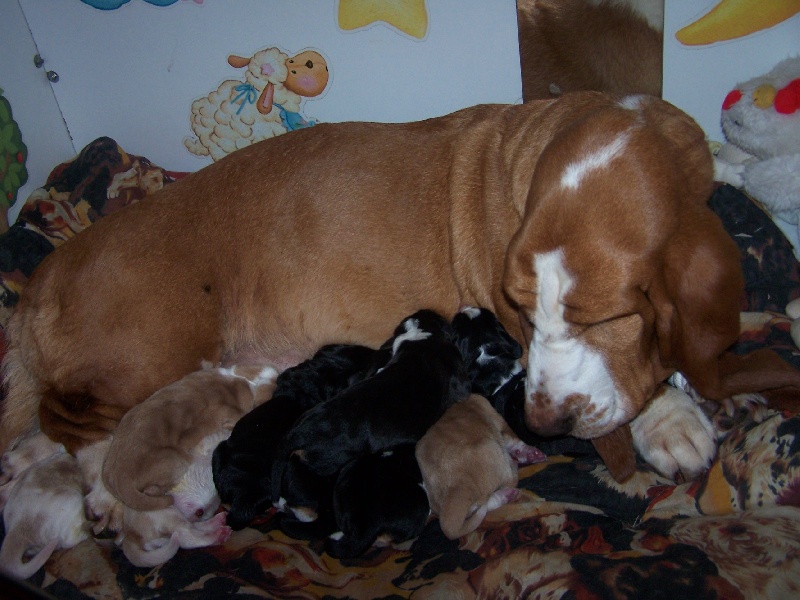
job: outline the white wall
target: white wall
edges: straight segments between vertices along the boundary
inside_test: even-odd
[[[48,65],[62,76],[54,90],[77,149],[99,136],[111,136],[127,151],[144,156],[170,170],[195,170],[211,162],[188,153],[182,139],[192,135],[189,120],[191,102],[215,89],[222,80],[242,78],[242,69],[234,69],[225,62],[229,54],[248,56],[259,50],[275,46],[291,55],[308,48],[318,50],[326,57],[332,77],[324,95],[304,100],[303,115],[324,122],[351,120],[406,121],[440,115],[479,102],[521,102],[515,0],[426,0],[429,26],[424,39],[417,39],[381,22],[357,31],[344,31],[337,21],[338,0],[206,0],[202,3],[183,1],[161,8],[140,0],[133,0],[114,10],[98,10],[78,0],[19,0]]]
[[[20,129],[23,142],[28,150],[26,165],[28,176],[27,183],[19,190],[16,204],[9,210],[9,222],[13,223],[22,205],[32,190],[43,185],[53,167],[74,157],[75,150],[60,112],[52,88],[45,75],[45,68],[36,69],[33,62],[37,49],[19,4],[18,0],[0,0],[0,48],[2,52],[0,63],[0,87],[11,105],[13,117]]]
[[[717,5],[720,0],[667,0],[665,4],[664,61],[664,78],[663,95],[665,99],[677,105],[695,118],[704,129],[711,140],[724,141],[720,126],[721,105],[726,95],[738,83],[767,72],[777,63],[787,57],[800,54],[800,13],[772,27],[735,39],[697,46],[687,46],[676,40],[675,33],[704,15]],[[764,11],[773,0],[763,0],[759,5],[753,4],[752,11]]]

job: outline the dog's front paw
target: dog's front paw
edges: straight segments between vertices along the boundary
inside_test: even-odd
[[[642,413],[630,423],[634,446],[641,456],[661,474],[677,480],[694,480],[708,469],[716,454],[717,446],[714,428],[708,418],[693,399],[686,392],[664,384]]]

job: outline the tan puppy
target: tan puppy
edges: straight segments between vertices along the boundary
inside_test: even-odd
[[[29,578],[41,568],[56,549],[73,547],[89,537],[89,524],[83,514],[83,483],[81,473],[75,458],[63,452],[58,452],[28,468],[20,477],[9,495],[3,514],[3,518],[6,534],[0,549],[0,570],[12,576],[25,579]]]
[[[443,533],[450,539],[456,539],[473,531],[479,526],[488,512],[512,500],[518,493],[518,462],[525,464],[546,460],[545,455],[537,449],[522,442],[484,396],[472,394],[468,398],[453,405],[437,423],[433,425],[417,444],[416,455],[432,512],[438,516]]]
[[[515,106],[478,106],[425,122],[396,124],[353,123],[323,124],[251,145],[103,219],[51,253],[34,272],[9,323],[4,369],[9,383],[0,423],[0,449],[36,426],[72,451],[112,433],[123,413],[199,367],[202,361],[235,363],[250,359],[283,366],[298,363],[327,343],[353,343],[378,347],[399,320],[425,306],[451,318],[462,305],[483,306],[495,312],[509,333],[528,348],[527,426],[541,433],[569,433],[591,439],[609,434],[636,417],[664,379],[679,369],[705,398],[800,383],[800,374],[766,367],[738,378],[741,357],[723,361],[724,352],[737,338],[743,280],[737,248],[706,203],[712,189],[712,163],[703,131],[683,113],[655,97],[615,98],[587,91]],[[691,464],[705,464],[707,456],[693,456]]]
[[[84,498],[85,514],[92,523],[93,533],[98,534],[105,530],[116,532],[121,531],[123,520],[123,504],[107,490],[102,480],[103,463],[111,443],[111,436],[105,439],[80,448],[76,451],[75,456],[81,469],[88,492]]]
[[[194,372],[160,390],[144,402],[131,409],[122,419],[112,438],[102,469],[103,482],[110,493],[128,506],[141,511],[161,509],[174,505],[188,518],[195,520],[202,518],[207,510],[204,502],[192,502],[174,490],[197,460],[205,460],[211,489],[211,455],[218,442],[227,437],[238,419],[271,396],[278,371],[270,367],[249,369],[238,367],[233,369],[211,368]]]

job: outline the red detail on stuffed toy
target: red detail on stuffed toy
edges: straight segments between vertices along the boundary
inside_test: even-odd
[[[728,110],[739,101],[742,97],[741,91],[737,90],[731,90],[726,96],[723,102],[722,107],[723,110]]]
[[[775,110],[781,114],[791,114],[800,109],[800,78],[792,81],[776,93],[774,104]]]

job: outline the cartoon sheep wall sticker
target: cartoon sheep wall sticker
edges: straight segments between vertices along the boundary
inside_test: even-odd
[[[260,51],[249,58],[233,55],[228,56],[228,63],[235,68],[246,68],[243,80],[224,80],[214,91],[192,103],[190,121],[195,137],[184,138],[184,144],[191,153],[203,157],[209,156],[215,161],[240,148],[294,130],[314,125],[315,121],[306,119],[299,113],[302,98],[320,96],[330,80],[327,63],[320,53],[308,49],[291,57],[274,46]]]

